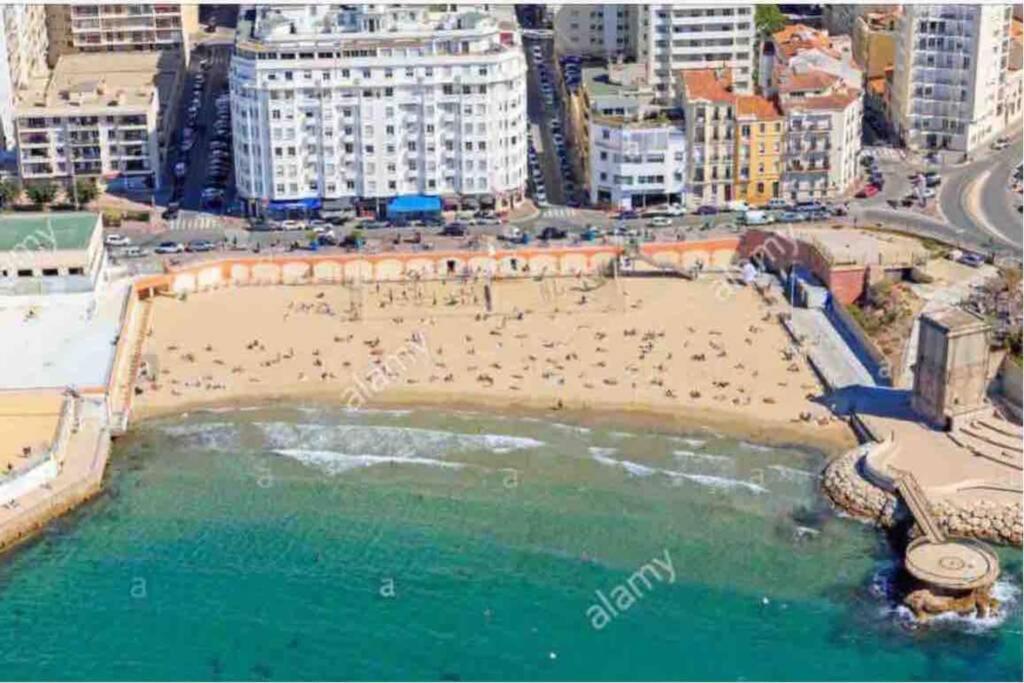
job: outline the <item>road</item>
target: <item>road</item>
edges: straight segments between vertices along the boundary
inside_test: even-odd
[[[532,46],[539,45],[544,51],[544,63],[549,67],[550,77],[554,76],[552,65],[553,59],[553,42],[549,40],[524,40],[526,59],[528,66],[527,91],[527,109],[532,138],[537,149],[548,201],[555,206],[564,205],[566,198],[564,194],[559,162],[551,136],[550,121],[557,116],[556,109],[548,107],[541,92],[538,71],[532,57]]]
[[[1019,139],[1004,151],[987,155],[966,165],[943,171],[944,182],[939,197],[941,212],[948,222],[992,244],[995,250],[1021,253],[1022,244],[1021,215],[1016,209],[1019,204],[1008,189],[1008,182],[1016,165],[1021,162],[1024,146]]]
[[[876,155],[886,181],[883,192],[870,199],[855,199],[850,202],[851,215],[856,217],[861,225],[890,225],[983,251],[1019,257],[1022,243],[1021,216],[1016,209],[1019,203],[1008,189],[1008,181],[1024,150],[1019,140],[1006,150],[988,154],[966,165],[924,166],[914,161],[906,161],[898,150],[881,147],[866,148],[865,152]],[[898,201],[913,190],[908,175],[924,170],[937,170],[942,178],[937,199],[929,200],[928,213],[919,208],[894,208],[888,203],[892,200]]]

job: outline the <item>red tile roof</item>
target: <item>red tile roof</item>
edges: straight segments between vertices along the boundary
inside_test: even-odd
[[[803,51],[813,49],[821,50],[835,57],[839,56],[838,52],[832,48],[832,40],[826,32],[820,31],[803,24],[792,24],[773,34],[773,39],[780,53],[787,59]]]
[[[739,117],[748,116],[752,116],[757,120],[766,120],[782,118],[782,113],[774,102],[763,97],[752,95],[738,96],[737,103],[737,114]]]
[[[703,100],[721,103],[733,103],[737,96],[732,92],[731,81],[731,70],[724,70],[721,74],[712,69],[703,69],[699,70],[685,70],[681,72],[687,100]]]

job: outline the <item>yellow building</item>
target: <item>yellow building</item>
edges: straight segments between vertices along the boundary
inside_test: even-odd
[[[751,206],[764,206],[770,199],[780,197],[780,180],[782,172],[784,117],[774,102],[759,96],[737,96],[735,112],[736,148],[734,156],[734,188],[733,195],[736,200],[745,201]]]

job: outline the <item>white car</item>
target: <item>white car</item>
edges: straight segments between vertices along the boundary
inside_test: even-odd
[[[687,215],[688,211],[686,207],[680,204],[671,204],[665,208],[665,213],[671,216],[682,216]]]
[[[169,241],[160,243],[154,250],[155,253],[160,254],[173,254],[182,253],[186,250],[183,244]]]
[[[283,230],[301,230],[305,228],[304,222],[289,219],[281,222],[280,227]]]
[[[658,216],[651,219],[648,223],[649,227],[668,227],[672,225],[672,221],[671,218],[664,216]]]
[[[745,201],[739,200],[734,200],[729,202],[727,206],[727,210],[733,212],[745,212],[749,211],[749,207]]]
[[[132,243],[129,237],[118,234],[110,234],[106,236],[104,241],[107,246],[118,247],[126,247]]]

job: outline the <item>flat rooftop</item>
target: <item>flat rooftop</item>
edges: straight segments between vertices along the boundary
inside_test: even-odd
[[[957,331],[977,329],[982,329],[988,327],[987,322],[978,316],[957,307],[951,307],[938,311],[924,314],[923,318],[928,319],[943,328],[950,331]]]
[[[155,96],[159,102],[169,102],[177,75],[183,64],[181,53],[175,50],[164,51],[105,53],[62,54],[50,75],[35,79],[18,97],[18,111],[29,113],[33,110],[58,109],[80,109],[86,114],[115,106],[148,106]]]
[[[890,234],[847,228],[805,228],[795,227],[792,234],[796,238],[816,244],[834,265],[870,265],[907,266],[917,263],[922,263],[929,258],[929,251],[916,239]]]
[[[74,387],[84,388],[105,385],[113,359],[120,328],[121,313],[128,290],[127,282],[113,286],[106,286],[91,292],[68,294],[0,296],[0,356],[3,360],[0,373],[0,390],[15,390]]]
[[[98,224],[98,214],[81,212],[77,213],[56,214],[46,213],[0,216],[0,252],[21,251],[81,250],[86,248]]]

